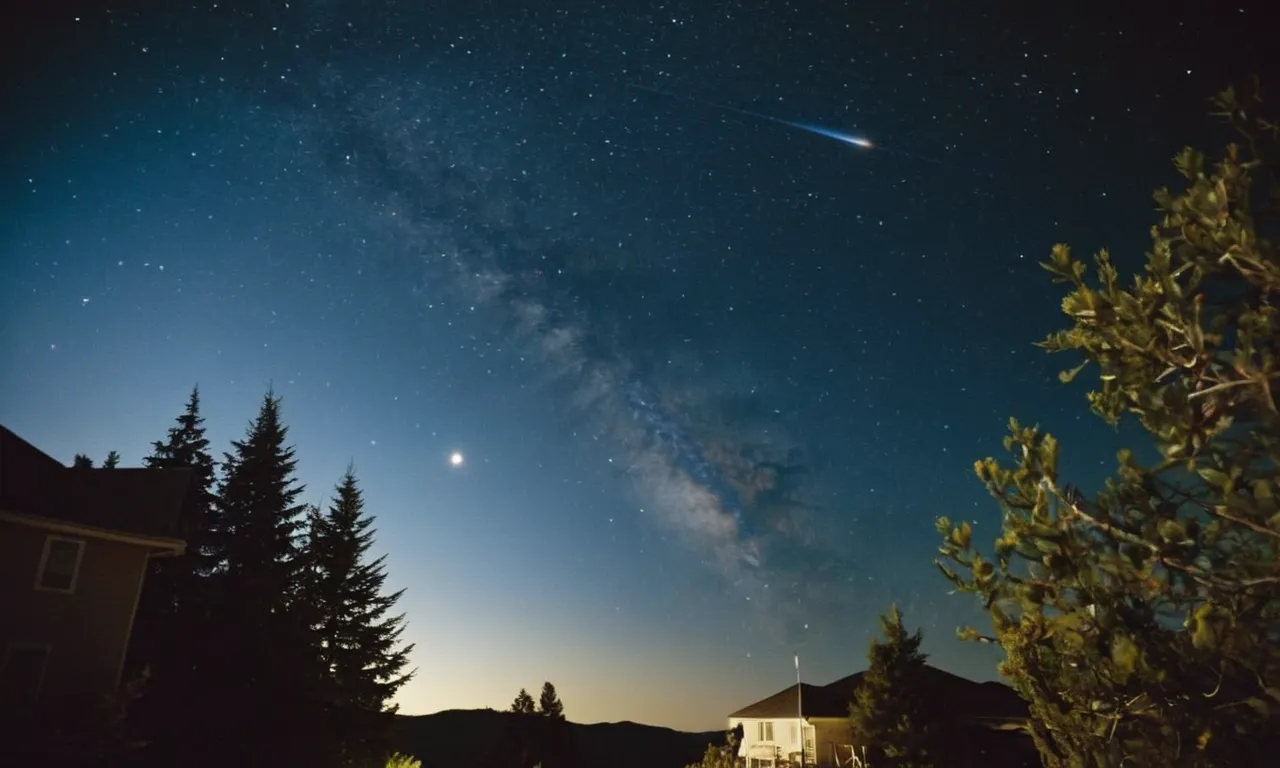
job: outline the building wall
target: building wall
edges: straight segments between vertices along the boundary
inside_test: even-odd
[[[766,754],[777,754],[778,749],[784,759],[790,754],[799,752],[801,748],[798,724],[800,723],[799,718],[783,719],[772,719],[730,718],[728,728],[732,730],[741,724],[743,728],[743,740],[738,753],[744,758]],[[759,725],[763,722],[773,723],[773,741],[761,741],[759,735]]]
[[[39,591],[34,588],[47,532],[37,529],[0,520],[0,606],[0,654],[4,653],[10,642],[46,644],[51,647],[41,690],[41,700],[114,691],[118,687],[120,670],[147,561],[148,550],[140,546],[90,538],[86,540],[74,594]]]
[[[815,746],[817,763],[820,768],[837,765],[836,759],[837,753],[840,760],[848,761],[849,751],[845,746],[851,744],[851,730],[849,720],[845,718],[811,718],[810,721],[815,730]]]

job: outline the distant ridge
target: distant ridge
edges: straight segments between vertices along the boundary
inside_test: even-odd
[[[481,768],[493,763],[497,750],[512,739],[512,733],[521,723],[539,725],[540,718],[535,715],[520,715],[488,709],[468,710],[454,709],[428,715],[400,716],[396,719],[396,741],[399,749],[420,759],[424,768]],[[570,743],[579,768],[680,768],[700,760],[708,744],[724,744],[724,731],[689,733],[665,727],[622,721],[592,724],[566,723]]]

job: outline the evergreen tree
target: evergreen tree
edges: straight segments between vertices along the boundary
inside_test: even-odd
[[[562,703],[559,699],[555,688],[551,682],[548,681],[544,683],[539,699],[538,706],[538,713],[545,716],[555,719],[564,719],[564,707]]]
[[[884,764],[901,768],[931,766],[935,758],[935,724],[928,707],[924,678],[926,657],[919,649],[922,638],[920,631],[908,635],[903,625],[901,614],[895,603],[880,620],[883,641],[872,640],[868,652],[869,667],[863,675],[850,706],[850,723],[855,743],[866,746],[873,765]]]
[[[91,469],[94,465],[93,460],[88,455],[80,453],[76,453],[73,459],[72,467],[76,469]]]
[[[294,479],[295,449],[286,445],[287,430],[280,418],[279,400],[269,391],[244,440],[232,442],[233,451],[224,455],[224,477],[210,522],[207,551],[215,566],[209,577],[209,644],[218,649],[216,674],[204,678],[207,742],[193,746],[209,764],[332,764],[333,759],[320,718],[319,690],[322,674],[300,592],[303,583],[300,539],[304,506],[295,502],[303,489]]]
[[[263,626],[293,603],[302,565],[300,539],[303,532],[305,506],[294,503],[303,490],[293,477],[296,466],[295,449],[285,445],[288,431],[280,419],[279,400],[269,391],[244,440],[232,442],[233,451],[223,455],[224,478],[214,507],[209,536],[219,590],[226,596],[237,598],[230,601],[239,615]]]
[[[151,469],[190,469],[193,475],[182,535],[188,546],[181,557],[151,559],[139,603],[129,650],[129,665],[132,670],[151,669],[148,687],[138,706],[139,718],[148,737],[159,742],[157,750],[164,749],[165,739],[181,743],[189,719],[184,710],[198,686],[191,672],[203,665],[205,658],[218,652],[206,647],[208,619],[201,603],[208,589],[203,577],[211,573],[214,563],[207,546],[209,516],[214,500],[215,467],[203,426],[198,387],[193,389],[186,407],[169,429],[166,440],[153,442],[153,452],[143,462]]]
[[[1099,367],[1098,389],[1088,395],[1093,412],[1114,426],[1129,414],[1147,434],[1158,458],[1144,463],[1129,449],[1118,454],[1118,472],[1093,499],[1065,484],[1058,472],[1059,445],[1053,437],[1013,421],[1005,444],[1016,464],[1009,469],[990,458],[976,463],[977,474],[1004,509],[1003,528],[990,561],[974,550],[970,524],[939,520],[943,572],[962,591],[977,595],[992,617],[993,636],[965,629],[962,636],[999,644],[1006,653],[1001,672],[1030,704],[1032,732],[1045,766],[1250,766],[1271,764],[1280,745],[1280,482],[1280,410],[1275,392],[1280,379],[1280,256],[1272,237],[1280,220],[1280,127],[1258,116],[1262,104],[1254,83],[1240,93],[1228,89],[1214,104],[1244,139],[1245,146],[1229,145],[1222,161],[1209,169],[1200,153],[1186,148],[1174,160],[1188,187],[1176,195],[1163,189],[1154,194],[1163,219],[1154,227],[1145,272],[1125,282],[1105,250],[1096,255],[1097,281],[1085,280],[1089,269],[1060,244],[1044,267],[1070,290],[1061,306],[1071,325],[1040,343],[1047,351],[1077,351],[1085,362],[1060,376],[1067,383],[1091,363]]]
[[[531,695],[522,687],[513,702],[510,711],[521,714],[535,714],[535,703]]]
[[[110,450],[103,462],[102,467],[104,469],[116,469],[119,463],[120,459],[118,452]]]
[[[166,441],[154,441],[152,453],[143,461],[146,468],[167,469],[191,469],[193,474],[190,508],[186,512],[184,531],[187,550],[183,557],[171,561],[157,560],[148,581],[174,581],[169,587],[175,603],[181,594],[192,594],[197,587],[189,582],[195,577],[209,575],[216,565],[216,558],[208,550],[208,532],[215,499],[215,465],[200,410],[199,388],[194,387],[185,409],[175,420],[177,424],[169,428]]]
[[[333,719],[332,733],[345,764],[364,764],[371,760],[382,762],[391,751],[390,734],[395,712],[390,699],[414,674],[404,672],[413,645],[401,645],[405,617],[389,614],[404,591],[384,593],[386,575],[383,556],[369,558],[374,536],[372,516],[364,513],[363,500],[353,469],[349,467],[336,489],[336,496],[325,514],[313,507],[308,516],[306,603],[311,611],[309,619],[319,639],[319,658],[325,673],[325,691]]]

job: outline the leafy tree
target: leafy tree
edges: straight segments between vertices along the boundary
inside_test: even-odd
[[[736,731],[727,731],[726,736],[726,743],[720,747],[709,743],[704,754],[700,761],[686,766],[686,768],[740,768],[743,764],[743,759],[737,756],[739,739]]]
[[[876,765],[883,763],[894,766],[928,766],[933,764],[935,730],[928,710],[924,678],[927,656],[919,650],[922,637],[920,630],[908,635],[903,625],[901,614],[895,603],[880,619],[883,641],[872,640],[868,652],[869,667],[863,675],[850,706],[850,725],[856,742],[866,746]]]
[[[1280,129],[1257,115],[1261,102],[1254,82],[1240,92],[1229,89],[1213,99],[1216,109],[1242,136],[1211,169],[1197,150],[1183,149],[1174,161],[1187,186],[1175,194],[1163,188],[1153,195],[1163,218],[1154,228],[1145,270],[1124,287],[1107,251],[1096,255],[1096,282],[1065,245],[1056,245],[1046,269],[1069,290],[1062,307],[1071,325],[1039,344],[1050,352],[1079,352],[1085,361],[1060,377],[1071,382],[1089,363],[1098,366],[1099,385],[1088,397],[1092,411],[1112,425],[1131,415],[1157,448],[1159,459],[1144,464],[1129,449],[1118,453],[1118,472],[1092,500],[1064,483],[1058,472],[1059,444],[1052,436],[1013,421],[1005,445],[1015,458],[1010,469],[990,458],[976,463],[976,471],[1006,512],[992,560],[974,550],[970,525],[939,519],[943,573],[962,591],[977,595],[993,619],[992,637],[968,628],[961,635],[1002,645],[1006,655],[1000,671],[1030,704],[1032,732],[1046,766],[1253,766],[1273,762],[1280,735],[1280,525],[1276,496],[1280,491],[1280,415],[1274,390],[1280,379],[1280,263],[1273,240],[1280,206],[1276,159]]]
[[[548,681],[544,683],[539,699],[538,706],[538,713],[545,716],[555,719],[564,719],[564,707],[558,696],[555,688],[551,682]]]
[[[368,554],[374,540],[373,517],[364,513],[363,500],[353,469],[349,467],[336,489],[336,497],[325,514],[313,507],[308,516],[309,532],[306,553],[306,604],[312,610],[310,620],[319,640],[319,658],[324,671],[325,692],[333,722],[331,734],[339,742],[338,748],[348,764],[364,764],[372,760],[385,761],[390,752],[390,737],[396,711],[389,702],[414,673],[403,673],[413,646],[400,644],[405,617],[389,614],[404,590],[385,594],[384,556],[371,559]]]
[[[72,467],[76,469],[91,469],[94,465],[93,460],[88,455],[80,453],[76,453],[73,459]]]
[[[522,687],[513,702],[510,711],[522,714],[535,714],[535,703],[531,695]]]
[[[120,460],[120,456],[116,450],[110,450],[103,462],[102,467],[104,469],[117,469]]]

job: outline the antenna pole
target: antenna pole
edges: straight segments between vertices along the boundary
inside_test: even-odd
[[[803,715],[802,691],[798,653],[795,656],[795,663],[797,686],[797,699],[798,735],[800,742],[800,762],[801,768],[804,768],[806,763],[805,744],[805,725]]]

